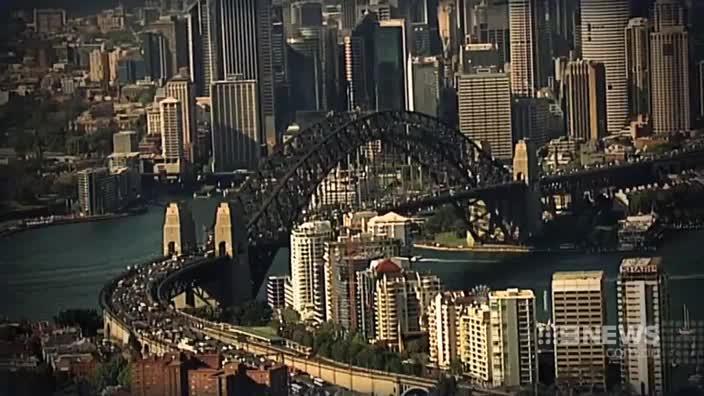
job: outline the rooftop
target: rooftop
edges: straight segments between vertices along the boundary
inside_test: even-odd
[[[557,272],[553,274],[553,281],[562,280],[588,280],[601,279],[605,276],[603,271],[567,271],[565,272]]]

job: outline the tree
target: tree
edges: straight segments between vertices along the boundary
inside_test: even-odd
[[[129,378],[128,374],[123,374],[123,371],[129,368],[127,361],[120,355],[115,355],[109,360],[98,366],[93,379],[93,383],[97,390],[101,390],[109,386],[117,386],[120,382],[120,377],[124,380]]]
[[[435,389],[432,393],[433,396],[454,396],[457,392],[457,384],[454,376],[447,376],[443,375],[439,380],[435,387]]]
[[[64,326],[76,326],[80,327],[83,335],[87,337],[92,337],[96,335],[98,329],[102,328],[102,317],[93,309],[69,309],[61,311],[54,317],[54,321],[57,325]]]
[[[462,362],[458,359],[456,358],[451,360],[450,365],[450,372],[454,375],[461,375],[463,371],[463,367]]]
[[[340,362],[348,362],[348,347],[347,342],[343,340],[339,340],[332,345],[331,354],[333,360]]]

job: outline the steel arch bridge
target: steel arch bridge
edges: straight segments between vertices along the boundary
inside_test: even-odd
[[[463,191],[496,191],[486,187],[511,184],[512,176],[506,168],[460,132],[437,119],[420,113],[399,111],[388,111],[364,115],[346,113],[334,114],[318,124],[302,131],[270,155],[234,195],[232,203],[246,230],[251,272],[256,290],[263,280],[278,247],[285,244],[293,227],[301,221],[312,196],[328,174],[351,154],[368,143],[376,141],[399,150],[435,173],[446,175],[450,185],[463,187]],[[493,196],[485,202],[483,221],[470,224],[470,232],[479,240],[492,238],[495,229],[501,229],[500,235],[507,239],[514,235],[503,215],[506,205],[497,204],[498,200]],[[479,193],[469,199],[470,203],[483,199]]]

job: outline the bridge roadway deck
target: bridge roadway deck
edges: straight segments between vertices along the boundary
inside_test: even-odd
[[[204,320],[175,309],[160,297],[161,291],[177,278],[179,273],[186,274],[204,265],[212,265],[216,258],[190,257],[180,259],[162,258],[130,269],[106,285],[100,292],[100,304],[103,311],[105,336],[123,344],[138,341],[146,352],[160,354],[182,350],[193,352],[193,347],[183,344],[183,338],[195,340],[196,350],[202,348],[239,354],[245,353],[250,356],[263,356],[336,385],[354,391],[374,395],[402,395],[405,391],[416,388],[428,390],[435,385],[435,379],[396,374],[338,363],[332,360],[307,354],[281,345],[270,345],[265,342],[249,338],[231,329],[230,325]],[[473,394],[496,395],[508,395],[508,393],[462,385],[466,389],[471,389]]]

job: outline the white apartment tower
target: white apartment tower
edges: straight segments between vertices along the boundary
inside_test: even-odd
[[[628,121],[628,94],[625,58],[625,39],[624,30],[628,24],[630,13],[630,7],[629,0],[582,0],[580,5],[581,13],[581,38],[583,58],[603,63],[606,69],[607,125],[609,134],[617,134]]]
[[[174,98],[166,98],[159,103],[160,109],[162,144],[162,154],[168,173],[180,173],[183,159],[183,121],[180,101]]]
[[[508,289],[499,291],[492,291],[489,295],[489,306],[491,314],[492,368],[492,382],[494,386],[514,387],[529,385],[538,382],[538,373],[535,304],[534,293],[530,290]]]
[[[321,322],[325,321],[324,259],[325,249],[325,243],[332,239],[332,227],[330,221],[315,221],[301,224],[293,230],[290,238],[291,248],[291,279],[293,303],[293,309],[300,313],[302,318],[309,318]]]
[[[602,343],[601,336],[606,317],[605,306],[604,275],[603,271],[577,271],[575,272],[558,272],[553,275],[552,284],[553,323],[556,331],[554,339],[556,383],[574,388],[592,391],[605,390],[607,365],[606,346]]]
[[[195,132],[195,119],[196,115],[195,108],[195,92],[192,84],[187,77],[176,76],[166,83],[165,88],[166,95],[174,98],[178,100],[180,104],[181,117],[182,121],[182,136],[184,159],[189,162],[193,162],[194,156]]]
[[[627,344],[622,346],[623,354],[621,372],[623,382],[640,393],[643,389],[647,395],[664,395],[669,393],[670,367],[667,358],[664,327],[668,318],[668,296],[667,279],[661,267],[661,258],[630,258],[622,260],[617,286],[619,327],[632,334],[648,326],[653,326],[659,339],[658,343],[646,336],[634,338]]]

